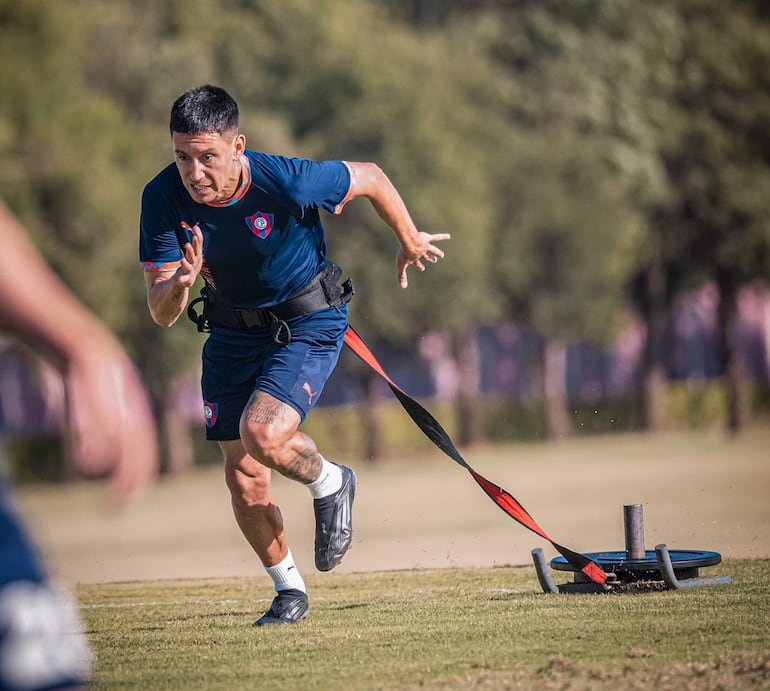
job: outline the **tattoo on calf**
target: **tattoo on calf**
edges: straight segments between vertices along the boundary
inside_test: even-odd
[[[322,468],[322,463],[321,458],[317,451],[313,448],[306,448],[299,452],[293,462],[290,463],[282,473],[287,478],[301,482],[305,484],[310,484],[319,478]]]

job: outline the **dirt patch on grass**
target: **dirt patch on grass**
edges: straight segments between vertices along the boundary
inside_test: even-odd
[[[711,662],[678,663],[664,667],[662,671],[652,673],[643,667],[629,665],[619,671],[607,672],[601,670],[586,668],[571,660],[562,658],[552,658],[546,667],[540,671],[543,679],[539,688],[550,690],[590,691],[599,688],[618,688],[645,691],[651,688],[666,691],[715,691],[770,688],[770,654],[746,654],[721,656]]]

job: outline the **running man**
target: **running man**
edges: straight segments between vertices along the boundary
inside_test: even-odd
[[[338,214],[356,197],[366,197],[398,239],[397,274],[400,286],[406,289],[408,266],[422,271],[444,255],[434,242],[449,239],[449,234],[427,234],[417,230],[399,193],[377,165],[363,162],[316,161],[272,155],[246,149],[246,137],[240,132],[238,105],[223,88],[206,85],[182,93],[171,109],[170,132],[175,159],[144,188],[140,224],[140,258],[145,275],[150,313],[155,322],[168,328],[184,313],[198,275],[204,279],[203,295],[189,304],[200,330],[211,332],[203,348],[202,388],[207,439],[217,442],[224,456],[225,475],[237,524],[274,582],[276,593],[270,607],[255,625],[293,624],[307,617],[309,606],[305,584],[288,547],[283,518],[271,492],[271,470],[307,486],[315,504],[315,567],[327,572],[340,563],[352,541],[352,509],[357,479],[352,469],[324,459],[311,438],[298,430],[336,366],[347,327],[347,302],[352,292],[350,285],[339,286],[340,268],[329,261],[320,210]]]

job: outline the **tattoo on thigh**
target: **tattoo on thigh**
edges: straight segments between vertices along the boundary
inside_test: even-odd
[[[261,404],[252,399],[247,409],[245,414],[247,421],[257,424],[273,424],[280,416],[281,408],[281,404],[277,403],[270,405]]]

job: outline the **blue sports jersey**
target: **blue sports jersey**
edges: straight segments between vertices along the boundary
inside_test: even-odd
[[[170,164],[148,183],[143,192],[140,225],[140,261],[145,272],[178,268],[182,256],[180,243],[191,239],[189,229],[198,224],[204,237],[202,278],[216,291],[218,300],[240,308],[266,308],[283,302],[305,285],[327,265],[327,247],[318,209],[339,213],[347,200],[351,182],[349,169],[343,161],[317,161],[273,155],[247,150],[245,156],[247,163],[241,188],[232,201],[223,205],[200,204],[194,201],[184,187],[175,163]]]

